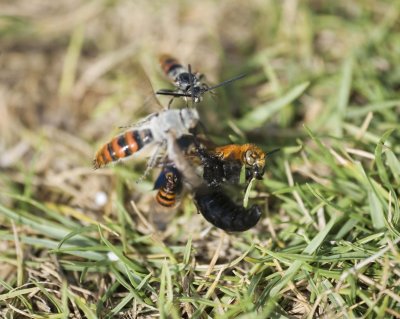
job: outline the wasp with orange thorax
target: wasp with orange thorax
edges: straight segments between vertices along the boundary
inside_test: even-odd
[[[268,157],[279,150],[278,148],[268,152],[263,151],[261,148],[254,144],[249,143],[245,144],[231,144],[220,146],[213,145],[207,141],[196,138],[197,139],[193,139],[194,149],[192,153],[200,159],[203,169],[203,179],[211,186],[215,186],[222,183],[235,184],[239,183],[241,169],[244,165],[245,171],[245,176],[247,181],[253,178],[261,180],[265,172],[266,161]]]
[[[222,185],[226,183],[231,184],[235,184],[239,183],[241,167],[245,166],[246,178],[248,181],[253,178],[261,179],[265,171],[266,158],[273,153],[280,149],[276,149],[267,153],[254,144],[230,144],[223,146],[217,147],[211,150],[204,149],[198,144],[196,150],[203,166],[203,180],[206,183],[195,189],[194,198],[197,207],[206,220],[215,226],[224,230],[234,232],[245,231],[256,225],[261,217],[261,209],[258,205],[254,205],[249,208],[236,204],[229,195],[225,193]]]
[[[247,74],[242,74],[238,76],[220,83],[214,86],[209,87],[206,83],[202,82],[203,75],[196,73],[192,73],[190,65],[186,68],[173,57],[167,54],[162,54],[159,59],[162,70],[165,74],[175,86],[176,90],[162,89],[157,91],[155,94],[172,96],[172,98],[168,105],[169,107],[175,97],[182,97],[187,101],[189,97],[193,103],[198,103],[201,101],[204,94],[217,88],[228,84],[242,78]]]
[[[254,205],[248,209],[234,202],[232,198],[221,188],[219,184],[212,185],[205,179],[198,176],[176,140],[170,135],[168,143],[168,149],[169,159],[174,163],[176,168],[184,180],[187,187],[192,191],[194,200],[198,210],[208,222],[219,228],[229,232],[240,232],[245,231],[255,226],[261,218],[261,209],[258,205]],[[217,165],[216,170],[224,169],[221,166]],[[218,173],[222,176],[226,173],[220,172]],[[208,157],[207,153],[203,154]]]

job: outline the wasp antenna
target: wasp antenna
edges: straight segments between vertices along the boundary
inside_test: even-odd
[[[266,157],[268,157],[277,152],[280,151],[280,148],[278,148],[271,151],[267,152],[266,153]]]
[[[213,90],[219,87],[224,86],[230,83],[238,80],[248,75],[245,73],[235,77],[222,82],[214,86],[209,87],[203,90],[203,92],[205,92]]]
[[[154,93],[163,95],[167,94],[170,94],[176,92],[173,90],[166,89],[162,89],[157,91]]]

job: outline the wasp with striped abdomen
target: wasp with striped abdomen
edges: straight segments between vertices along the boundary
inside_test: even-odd
[[[165,150],[169,134],[173,133],[176,138],[190,134],[191,129],[194,129],[198,123],[199,117],[197,110],[193,109],[182,109],[180,110],[167,110],[150,115],[135,125],[130,129],[119,135],[113,138],[102,146],[97,152],[93,161],[95,169],[101,168],[109,163],[115,162],[129,158],[139,153],[144,149],[154,146],[154,151],[148,162],[144,176],[146,176],[150,169],[154,167],[157,163],[158,156],[161,151]]]
[[[178,196],[182,190],[182,177],[180,173],[174,165],[170,164],[164,166],[157,179],[154,185],[154,189],[158,191],[156,195],[156,201],[161,205],[165,207],[172,207],[176,205]]]

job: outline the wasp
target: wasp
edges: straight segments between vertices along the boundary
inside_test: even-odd
[[[175,205],[177,201],[177,195],[179,195],[182,189],[182,177],[180,173],[172,163],[168,165],[164,166],[163,170],[160,173],[154,185],[154,189],[158,189],[156,196],[156,201],[161,205],[165,207],[171,207]]]
[[[223,146],[217,147],[213,150],[214,154],[222,160],[225,161],[231,160],[238,161],[246,167],[246,179],[249,179],[253,177],[260,180],[262,179],[265,172],[266,157],[278,151],[280,149],[276,149],[267,153],[262,150],[261,148],[254,144],[230,144]]]
[[[111,162],[116,162],[130,157],[151,146],[156,146],[152,156],[150,158],[144,176],[148,173],[148,171],[156,165],[157,161],[157,157],[162,149],[165,150],[169,134],[173,133],[176,138],[192,133],[189,132],[197,126],[199,119],[199,115],[196,109],[182,109],[180,110],[165,110],[161,112],[151,114],[143,120],[136,124],[132,128],[113,138],[109,142],[104,144],[97,152],[93,164],[95,169],[100,168]]]
[[[234,203],[231,198],[220,189],[213,189],[208,187],[206,188],[201,188],[195,192],[194,197],[198,209],[205,219],[216,227],[229,232],[240,232],[245,231],[255,226],[258,222],[261,216],[261,209],[257,204],[248,209]]]
[[[223,183],[238,184],[240,179],[240,175],[243,165],[245,168],[245,178],[248,183],[253,177],[261,180],[265,170],[265,166],[266,158],[280,149],[276,149],[269,152],[265,152],[260,148],[253,144],[233,144],[206,149],[200,144],[196,142],[195,152],[200,159],[203,167],[203,177],[209,186],[214,187],[218,186]]]
[[[172,96],[173,97],[169,103],[168,108],[175,97],[183,97],[186,101],[190,98],[193,103],[198,103],[202,100],[202,96],[207,92],[211,91],[217,88],[228,84],[242,78],[247,74],[243,74],[210,87],[202,81],[203,75],[196,73],[192,73],[190,64],[187,69],[173,57],[167,54],[162,54],[159,59],[162,70],[165,74],[175,86],[176,90],[162,89],[157,91],[155,94]]]
[[[173,140],[171,136],[168,147],[169,160],[175,163],[176,168],[178,169],[186,183],[193,193],[194,200],[199,211],[205,219],[216,227],[231,232],[236,232],[245,231],[256,225],[261,217],[261,210],[259,206],[255,205],[248,209],[236,204],[224,191],[219,185],[212,185],[197,175],[180,148],[177,140]],[[220,177],[226,175],[226,172],[218,171],[224,167],[218,166],[213,171]]]

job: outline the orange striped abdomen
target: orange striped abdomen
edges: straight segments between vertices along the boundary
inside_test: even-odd
[[[157,194],[156,197],[156,201],[161,205],[165,207],[171,207],[175,205],[176,201],[176,193],[164,190],[165,189],[160,189]]]
[[[152,141],[152,135],[150,130],[146,129],[147,130],[134,130],[126,131],[125,133],[115,137],[108,143],[103,145],[97,152],[95,156],[94,162],[94,168],[97,169],[102,167],[111,162],[114,162],[132,155],[133,154],[141,149],[146,144]]]
[[[181,68],[182,66],[178,61],[178,60],[171,56],[167,54],[164,54],[160,56],[159,60],[161,67],[163,71],[167,76],[171,76],[171,71],[172,71],[176,68]]]

